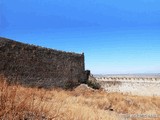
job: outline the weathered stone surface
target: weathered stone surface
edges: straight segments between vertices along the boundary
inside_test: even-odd
[[[51,49],[36,46],[32,45],[25,44],[11,40],[4,38],[0,38],[0,74],[6,76],[7,80],[11,82],[15,81],[21,84],[32,86],[42,87],[47,88],[51,88],[55,86],[58,87],[66,87],[66,85],[73,85],[71,86],[67,86],[70,87],[76,85],[82,81],[86,80],[85,73],[84,58],[84,54],[79,54],[67,52],[59,51]]]

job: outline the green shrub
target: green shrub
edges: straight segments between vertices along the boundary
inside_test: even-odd
[[[94,81],[87,81],[87,85],[92,88],[95,89],[100,89],[101,87],[101,86],[98,82]]]

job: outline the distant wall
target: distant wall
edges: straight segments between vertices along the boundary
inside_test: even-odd
[[[81,82],[85,81],[85,73],[84,58],[84,54],[79,54],[60,51],[39,47],[32,45],[25,44],[7,39],[3,38],[0,38],[0,74],[6,76],[7,80],[11,82],[15,81],[21,84],[25,85],[49,88],[51,88],[55,86],[58,87],[69,87],[74,86],[80,83]]]
[[[154,76],[148,77],[136,77],[138,76],[132,77],[134,76],[130,77],[125,77],[127,76],[123,77],[122,76],[120,77],[96,77],[96,78],[98,82],[101,86],[105,90],[109,92],[118,92],[128,94],[144,96],[160,96],[160,77],[158,76],[152,77]]]

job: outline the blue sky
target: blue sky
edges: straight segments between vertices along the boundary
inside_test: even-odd
[[[80,53],[84,52],[85,54],[86,69],[90,69],[93,74],[108,74],[131,73],[160,73],[160,4],[160,0],[131,0],[133,1],[125,0],[81,0],[77,1],[73,0],[0,0],[0,36],[10,38],[22,42],[39,45],[46,47],[67,51],[71,51]]]

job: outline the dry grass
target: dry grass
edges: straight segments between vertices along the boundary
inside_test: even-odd
[[[151,115],[160,114],[160,97],[142,97],[125,95],[117,93],[107,93],[100,90],[93,90],[89,89],[89,90],[76,89],[73,91],[67,91],[59,89],[53,90],[48,90],[33,88],[25,88],[18,85],[14,85],[10,86],[1,80],[0,85],[0,119],[7,120],[64,120],[117,120],[122,119],[119,114],[146,114]],[[156,118],[159,120],[160,118]],[[136,119],[139,120],[141,119]]]

